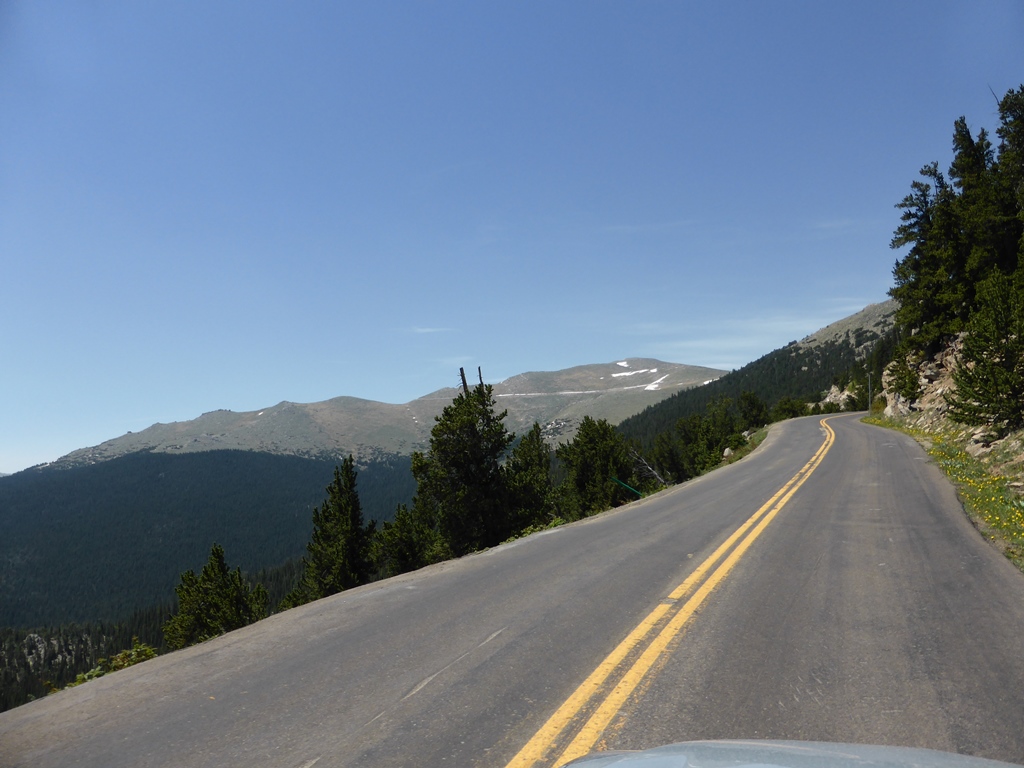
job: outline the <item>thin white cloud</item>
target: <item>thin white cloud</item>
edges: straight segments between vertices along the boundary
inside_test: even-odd
[[[450,332],[454,331],[456,329],[445,327],[412,327],[411,332],[415,334],[428,334]]]

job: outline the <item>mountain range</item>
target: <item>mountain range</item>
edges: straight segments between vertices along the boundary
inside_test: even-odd
[[[252,412],[213,411],[188,421],[154,425],[140,432],[127,434],[69,454],[52,463],[56,469],[87,465],[142,451],[176,454],[221,450],[241,450],[320,459],[337,459],[352,454],[362,466],[389,455],[407,455],[427,448],[434,419],[458,395],[456,388],[444,388],[400,405],[342,396],[310,404],[286,402]],[[632,358],[605,364],[584,365],[558,371],[521,373],[492,386],[498,407],[507,410],[506,426],[520,435],[539,422],[549,443],[571,440],[583,415],[616,423],[680,391],[719,378],[725,370]]]

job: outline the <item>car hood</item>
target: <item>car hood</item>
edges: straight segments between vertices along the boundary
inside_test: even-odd
[[[730,740],[685,742],[637,752],[596,752],[566,764],[583,768],[602,768],[609,765],[618,768],[994,768],[1012,766],[1010,763],[925,749],[817,742],[785,741]]]

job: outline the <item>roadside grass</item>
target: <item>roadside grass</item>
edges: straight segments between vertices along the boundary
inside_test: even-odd
[[[955,486],[966,513],[979,532],[1019,568],[1024,572],[1024,499],[1018,489],[1024,486],[1024,468],[1019,460],[1020,442],[1011,440],[976,458],[966,451],[970,435],[962,430],[921,430],[894,419],[872,417],[864,418],[865,422],[903,432],[915,438],[926,450]]]

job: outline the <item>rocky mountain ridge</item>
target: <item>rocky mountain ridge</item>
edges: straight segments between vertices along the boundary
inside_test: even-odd
[[[92,464],[143,450],[176,454],[216,450],[242,450],[315,458],[336,458],[351,453],[362,463],[393,454],[408,455],[427,446],[434,419],[459,391],[446,387],[405,404],[391,404],[352,397],[340,397],[309,404],[285,402],[257,411],[243,412],[216,410],[184,422],[162,423],[73,452],[53,462],[52,467],[70,467]],[[523,373],[493,385],[497,407],[508,410],[507,427],[520,435],[536,422],[542,425],[547,440],[553,444],[571,439],[584,415],[605,419],[614,424],[679,391],[719,378],[725,371],[643,358],[631,358],[609,363],[578,366],[560,371]]]
[[[872,348],[873,342],[893,327],[895,313],[900,305],[891,299],[884,302],[869,305],[859,312],[829,325],[805,337],[797,343],[799,346],[813,348],[832,342],[847,341],[854,346],[860,358]]]

